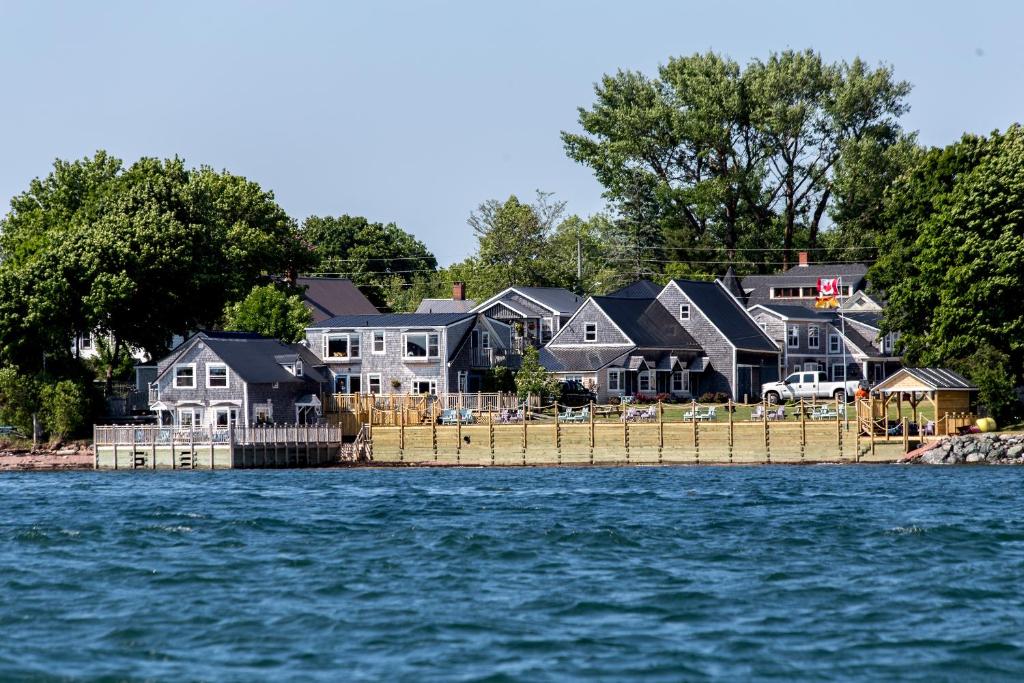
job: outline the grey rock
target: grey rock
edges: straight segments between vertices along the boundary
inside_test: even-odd
[[[965,463],[974,463],[981,462],[985,461],[985,457],[980,453],[975,452],[967,455],[965,459]]]

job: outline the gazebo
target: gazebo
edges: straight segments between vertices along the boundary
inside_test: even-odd
[[[873,420],[886,420],[890,403],[895,398],[899,420],[903,420],[903,402],[908,403],[913,421],[918,422],[919,407],[923,401],[930,403],[934,410],[935,434],[955,433],[959,427],[972,424],[975,418],[973,409],[978,389],[959,373],[943,368],[918,368],[904,367],[873,388],[868,407]]]

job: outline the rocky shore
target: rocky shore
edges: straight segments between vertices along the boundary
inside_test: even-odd
[[[933,445],[908,454],[904,461],[914,463],[935,465],[944,464],[1024,464],[1024,434],[975,434],[948,438]]]
[[[49,470],[93,469],[94,460],[92,449],[84,444],[67,444],[54,449],[38,450],[33,451],[28,449],[8,448],[0,450],[0,471]]]

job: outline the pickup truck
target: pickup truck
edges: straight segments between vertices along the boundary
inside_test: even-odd
[[[764,383],[761,388],[761,396],[769,403],[778,403],[788,400],[813,399],[838,399],[846,402],[847,396],[854,396],[859,384],[859,380],[849,380],[845,383],[827,381],[827,373],[819,371],[802,371],[793,373],[780,382]]]

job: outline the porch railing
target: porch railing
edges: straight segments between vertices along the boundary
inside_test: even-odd
[[[314,425],[271,425],[255,427],[234,427],[230,429],[219,429],[210,427],[190,428],[147,426],[94,426],[94,446],[105,446],[215,445],[280,444],[334,444],[343,442],[343,430],[341,426],[318,424]]]

